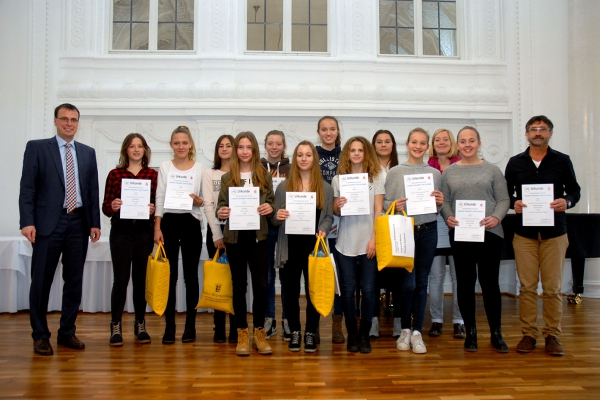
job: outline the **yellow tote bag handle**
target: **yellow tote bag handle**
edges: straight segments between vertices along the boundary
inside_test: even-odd
[[[157,246],[157,249],[154,255],[153,260],[156,261],[160,258],[161,259],[167,259],[166,255],[162,242],[159,242]]]
[[[329,250],[327,246],[323,237],[319,236],[317,239],[313,252],[314,256],[317,257],[319,246],[321,244],[324,250],[326,255],[329,255]]]
[[[396,201],[393,201],[392,203],[386,212],[385,215],[395,215],[394,213],[396,206]],[[405,210],[400,211],[402,212],[405,217],[407,217]]]

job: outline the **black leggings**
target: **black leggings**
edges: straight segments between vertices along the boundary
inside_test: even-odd
[[[111,294],[111,317],[114,322],[121,321],[127,294],[127,289],[131,275],[133,286],[133,301],[136,320],[141,321],[145,318],[146,307],[145,292],[146,270],[148,258],[152,251],[153,245],[153,229],[148,220],[116,220],[111,229],[109,239],[114,279]]]
[[[170,278],[168,302],[165,312],[165,317],[167,324],[174,324],[175,318],[176,296],[176,285],[178,278],[178,262],[179,250],[181,246],[183,272],[186,289],[186,322],[193,323],[196,317],[196,307],[199,300],[199,286],[198,273],[202,242],[201,223],[190,213],[179,214],[167,213],[162,217],[161,228],[164,239],[164,246],[167,258],[170,264]]]
[[[501,295],[499,285],[499,270],[503,239],[497,235],[489,232],[485,232],[484,242],[460,242],[454,241],[454,228],[449,233],[455,264],[457,280],[457,298],[461,314],[466,327],[476,327],[475,312],[476,308],[475,297],[475,286],[478,278],[482,291],[484,304],[489,326],[492,331],[501,326]]]

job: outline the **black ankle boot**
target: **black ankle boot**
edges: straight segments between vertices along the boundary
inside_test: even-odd
[[[193,342],[196,340],[196,336],[195,321],[196,320],[195,315],[193,317],[188,315],[186,319],[185,327],[184,332],[182,336],[182,342],[184,343],[188,343]],[[194,312],[195,314],[195,309]]]
[[[358,352],[359,350],[358,328],[356,319],[352,319],[350,322],[346,317],[346,326],[348,333],[347,350],[350,352]]]
[[[372,325],[371,321],[361,320],[360,326],[359,341],[359,349],[361,353],[366,354],[371,353],[372,349],[371,346],[369,333]]]
[[[162,343],[165,344],[174,344],[175,342],[175,338],[176,326],[174,321],[167,321],[164,334],[162,339]]]
[[[493,328],[491,335],[491,344],[495,351],[499,353],[507,353],[509,352],[508,347],[504,340],[503,339],[501,329],[502,328],[498,327],[494,329]]]
[[[477,339],[477,330],[475,326],[466,326],[466,338],[464,343],[464,347],[465,351],[471,352],[475,352],[478,350]]]

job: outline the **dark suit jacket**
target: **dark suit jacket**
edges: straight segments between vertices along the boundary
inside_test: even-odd
[[[33,225],[36,229],[36,234],[44,236],[50,235],[56,227],[63,208],[66,187],[61,159],[56,137],[46,139],[32,140],[27,143],[24,158],[20,187],[19,205],[20,215],[20,228]],[[100,228],[100,216],[98,175],[96,157],[94,149],[78,142],[73,142],[76,150],[79,180],[79,186],[88,230],[92,228]]]

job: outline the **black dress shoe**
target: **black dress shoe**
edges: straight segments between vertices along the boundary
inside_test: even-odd
[[[431,337],[439,337],[442,333],[442,323],[433,322],[428,334]]]
[[[58,346],[59,345],[65,346],[67,347],[78,350],[85,349],[85,344],[76,337],[75,334],[70,334],[66,335],[59,335],[57,339]]]
[[[494,329],[491,336],[491,344],[495,351],[499,353],[508,353],[508,347],[504,340],[503,339],[501,329],[499,326],[498,328]]]
[[[466,327],[466,338],[464,343],[464,347],[465,351],[470,352],[474,352],[478,351],[477,338],[477,332],[476,327]]]
[[[53,354],[53,350],[51,345],[49,339],[42,339],[34,341],[34,352],[39,355],[46,356],[54,355]]]
[[[459,323],[455,323],[454,326],[453,338],[460,339],[464,339],[466,335],[465,332],[464,325]]]

